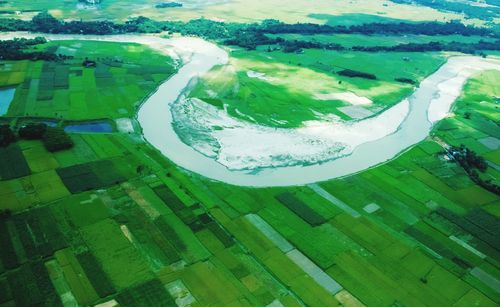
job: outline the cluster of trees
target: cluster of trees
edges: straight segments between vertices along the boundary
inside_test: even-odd
[[[366,79],[375,80],[377,79],[376,75],[369,73],[348,69],[345,69],[338,72],[336,73],[342,76],[350,77],[351,78],[357,77]]]
[[[403,83],[412,84],[412,85],[416,84],[416,81],[412,79],[406,78],[400,77],[402,78],[395,78],[394,80],[398,82]]]
[[[14,40],[0,41],[0,60],[56,60],[60,58],[59,56],[54,53],[50,51],[37,51],[33,50],[35,46],[46,43],[46,40],[42,37],[38,37],[34,39],[15,38]]]
[[[18,131],[18,136],[23,139],[34,140],[41,140],[48,151],[53,152],[71,148],[75,145],[74,144],[70,136],[62,128],[56,127],[50,127],[43,123],[32,123],[21,127]],[[16,135],[10,127],[9,125],[0,125],[0,147],[5,147],[17,140]]]
[[[347,49],[340,44],[332,43],[322,43],[311,41],[290,40],[286,40],[279,38],[276,39],[281,48],[283,52],[298,52],[304,49],[315,49],[334,50],[339,51]]]
[[[3,124],[4,125],[0,125],[0,147],[5,147],[12,143],[16,141],[16,137],[9,125]]]
[[[500,34],[491,29],[468,26],[456,21],[444,23],[433,22],[417,23],[373,23],[349,26],[335,26],[304,23],[288,24],[275,20],[266,20],[258,24],[226,23],[201,18],[186,22],[176,21],[157,21],[144,17],[134,18],[124,23],[119,24],[108,21],[61,21],[46,13],[40,13],[30,21],[24,21],[9,19],[0,19],[0,31],[29,31],[47,33],[78,34],[95,34],[99,35],[129,33],[158,33],[164,31],[202,37],[207,39],[220,40],[226,44],[238,46],[251,50],[263,45],[279,45],[280,49],[286,52],[298,52],[305,48],[312,48],[332,50],[345,50],[343,46],[333,43],[321,43],[312,41],[288,40],[281,38],[270,38],[268,34],[287,34],[292,33],[308,35],[341,33],[370,35],[375,34],[398,34],[441,35],[459,34],[464,36],[475,35],[500,38]],[[353,47],[352,50],[373,52],[380,51],[458,51],[468,53],[474,53],[478,50],[500,50],[500,41],[492,42],[481,41],[474,44],[466,44],[455,42],[447,43],[433,42],[422,44],[402,44],[394,46],[374,46],[370,47],[358,46]]]
[[[46,149],[50,152],[54,152],[69,149],[73,147],[74,143],[70,136],[65,132],[63,128],[57,127],[47,127],[45,132],[42,137],[42,141]]]
[[[487,190],[496,194],[500,196],[500,186],[496,185],[490,180],[483,180],[479,175],[477,171],[484,172],[487,170],[488,166],[486,160],[482,157],[478,155],[473,151],[463,145],[459,147],[454,147],[450,148],[448,152],[454,159],[467,173],[472,180],[477,184],[481,186]]]
[[[421,44],[414,43],[400,44],[392,46],[353,46],[351,49],[355,51],[376,52],[415,52],[438,51],[455,51],[470,54],[474,54],[482,50],[500,50],[500,40],[489,42],[482,40],[476,43],[464,43],[455,41],[446,43],[438,42],[421,43]]]
[[[155,6],[155,7],[160,9],[163,8],[169,8],[182,7],[183,5],[183,4],[175,2],[163,2],[165,3],[160,3],[156,5]]]
[[[71,138],[62,128],[58,127],[50,127],[43,123],[31,123],[33,124],[28,124],[20,128],[18,132],[19,136],[24,139],[35,140],[41,140],[45,147],[48,151],[53,152],[72,148],[74,144]]]
[[[151,32],[170,31],[188,35],[194,35],[214,39],[228,39],[250,34],[258,37],[257,33],[266,34],[278,34],[293,33],[310,35],[317,34],[334,34],[338,33],[351,34],[405,34],[428,35],[445,35],[458,34],[466,36],[475,35],[500,37],[500,33],[488,28],[481,28],[463,24],[458,21],[453,21],[445,23],[434,22],[414,23],[405,22],[393,23],[371,23],[349,26],[335,26],[306,23],[287,24],[276,20],[266,20],[258,24],[228,23],[215,21],[202,18],[186,22],[176,21],[157,21],[144,17],[134,18],[122,24],[115,23],[108,21],[70,21],[66,22],[59,20],[45,12],[37,15],[30,21],[25,21],[13,19],[0,19],[0,31],[31,31],[47,33],[71,33],[94,34],[105,34],[135,32]],[[167,2],[167,6],[176,2]]]
[[[273,34],[278,34],[291,33],[308,35],[319,34],[362,34],[366,35],[383,34],[401,34],[428,35],[432,36],[437,35],[450,35],[457,34],[467,36],[475,35],[482,36],[499,36],[499,34],[488,28],[481,28],[465,25],[458,21],[452,21],[444,23],[434,22],[408,23],[410,22],[386,23],[370,23],[358,25],[346,26],[341,25],[335,26],[306,23],[287,24],[276,20],[266,20],[253,28],[257,31]]]

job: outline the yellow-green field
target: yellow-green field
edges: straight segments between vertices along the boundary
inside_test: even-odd
[[[40,0],[35,3],[21,0],[12,0],[0,6],[1,11],[19,11],[27,10],[16,17],[29,19],[34,15],[32,10],[39,11],[48,10],[54,17],[73,19],[109,19],[124,20],[136,16],[144,16],[160,20],[188,20],[203,17],[211,19],[244,22],[253,22],[271,18],[291,23],[304,22],[325,23],[330,22],[351,23],[360,23],[379,20],[387,18],[392,19],[420,21],[444,21],[464,18],[459,14],[441,12],[430,8],[398,4],[389,1],[369,0],[338,0],[334,1],[324,0],[309,1],[303,0],[287,1],[283,0],[255,1],[250,2],[243,0],[215,1],[178,1],[185,5],[181,8],[158,9],[154,6],[160,2],[152,0],[146,0],[123,3],[123,1],[113,0],[104,1],[96,8],[83,8],[77,5],[77,1],[67,0]],[[467,22],[482,23],[477,20],[468,20]],[[8,17],[17,15],[3,14]],[[339,19],[340,15],[346,15]]]

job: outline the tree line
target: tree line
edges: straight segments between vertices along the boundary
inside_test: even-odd
[[[40,13],[30,21],[7,19],[0,19],[0,31],[27,31],[60,34],[87,34],[102,35],[132,33],[157,33],[165,31],[206,38],[221,41],[225,44],[238,46],[251,50],[263,45],[277,45],[283,52],[299,52],[304,49],[349,50],[341,45],[333,43],[323,43],[305,40],[287,40],[280,37],[274,38],[268,34],[300,34],[304,35],[325,34],[355,34],[372,35],[379,34],[386,35],[403,34],[426,35],[446,35],[457,34],[465,36],[477,35],[491,38],[492,37],[500,39],[500,34],[489,28],[481,28],[463,24],[457,21],[442,23],[435,22],[413,23],[402,22],[396,23],[373,23],[349,26],[335,26],[306,23],[288,24],[275,20],[266,20],[257,24],[229,23],[203,19],[197,19],[186,22],[176,21],[157,21],[144,17],[137,17],[122,23],[116,23],[109,21],[65,21],[59,20],[47,13]],[[475,53],[480,50],[500,50],[500,40],[492,42],[482,41],[477,43],[441,42],[399,44],[394,46],[354,46],[350,50],[372,52],[390,52],[457,51],[467,53]]]
[[[366,35],[383,34],[446,35],[457,34],[467,36],[475,35],[500,37],[500,33],[488,28],[465,25],[458,21],[452,21],[444,23],[436,22],[425,22],[415,23],[407,22],[375,23],[347,26],[340,25],[336,26],[305,23],[287,24],[274,19],[265,20],[260,23],[247,24],[241,23],[231,23],[215,21],[202,18],[191,20],[187,22],[175,21],[157,21],[144,17],[133,18],[123,23],[116,23],[109,21],[61,21],[46,12],[41,12],[30,21],[5,18],[0,19],[0,31],[28,31],[48,33],[81,34],[115,34],[137,32],[145,32],[152,33],[166,31],[177,32],[183,34],[200,36],[212,39],[228,39],[244,33],[281,34],[291,33],[308,35],[321,34],[362,34]]]
[[[67,57],[57,55],[53,52],[45,50],[39,51],[35,49],[37,45],[43,44],[47,42],[45,38],[41,37],[38,37],[33,39],[15,38],[12,40],[0,41],[0,60],[47,60],[52,61]]]
[[[63,128],[57,127],[50,127],[43,123],[30,123],[18,129],[18,137],[22,139],[33,140],[41,140],[46,149],[51,152],[54,152],[72,148],[75,145],[70,136],[65,132]],[[0,147],[5,147],[12,143],[16,142],[17,138],[16,135],[9,125],[0,125]]]

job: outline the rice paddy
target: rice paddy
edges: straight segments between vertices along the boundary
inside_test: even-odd
[[[244,188],[213,181],[179,168],[142,139],[136,129],[121,133],[114,122],[133,118],[140,102],[175,70],[173,60],[139,45],[81,41],[49,42],[44,46],[74,57],[60,62],[0,61],[0,87],[16,87],[14,98],[3,121],[15,128],[29,121],[45,121],[67,129],[75,145],[66,151],[48,152],[39,140],[19,140],[0,151],[0,306],[57,306],[102,304],[128,306],[373,306],[496,306],[500,303],[498,226],[500,198],[472,181],[468,173],[445,152],[446,147],[465,145],[484,158],[489,167],[479,177],[499,185],[500,139],[498,104],[500,77],[498,71],[484,71],[468,81],[450,116],[435,126],[430,137],[387,163],[348,177],[303,186],[280,188]],[[233,50],[230,65],[218,67],[201,77],[191,95],[229,112],[232,116],[274,127],[294,127],[323,116],[334,116],[351,121],[356,115],[341,111],[350,104],[344,101],[315,99],[315,95],[351,92],[373,103],[356,105],[376,114],[412,92],[412,87],[394,81],[395,76],[421,80],[442,64],[446,55],[439,53],[410,53],[372,54],[311,50],[299,55],[262,51]],[[341,68],[366,71],[378,75],[378,80],[346,78],[335,73]],[[391,5],[390,15],[404,16],[403,6]],[[207,7],[209,12],[235,5],[231,2]],[[97,62],[96,68],[81,66],[86,57]],[[75,130],[67,127],[83,122],[90,127]],[[310,10],[321,10],[324,1],[317,1]],[[290,8],[290,19],[299,15],[299,8]],[[360,37],[340,37],[346,45]],[[60,9],[64,11],[75,4],[64,2]],[[372,2],[366,9],[376,10],[378,6]]]

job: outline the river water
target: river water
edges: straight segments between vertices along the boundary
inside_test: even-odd
[[[433,124],[446,116],[453,103],[457,99],[466,80],[477,71],[488,69],[500,70],[500,61],[469,56],[459,56],[450,58],[441,68],[422,82],[412,95],[400,103],[409,103],[409,111],[404,119],[396,119],[400,124],[396,131],[356,146],[351,154],[324,163],[304,166],[287,166],[248,171],[240,170],[230,170],[212,158],[202,154],[183,142],[174,130],[171,108],[186,89],[193,78],[202,75],[215,66],[227,63],[228,55],[224,50],[204,40],[193,38],[174,38],[169,40],[145,35],[97,36],[68,36],[48,35],[47,39],[58,40],[96,40],[141,43],[163,52],[181,57],[185,65],[180,68],[176,74],[166,81],[143,103],[137,115],[145,139],[172,161],[181,167],[209,178],[235,185],[259,187],[301,185],[344,176],[359,172],[389,160],[427,137],[432,128]],[[0,33],[0,39],[7,39],[15,36],[32,37],[37,35],[14,33]],[[388,125],[387,122],[371,120],[372,129],[377,130],[380,125]],[[252,140],[248,140],[247,146],[252,147]],[[381,119],[388,120],[382,116]]]

